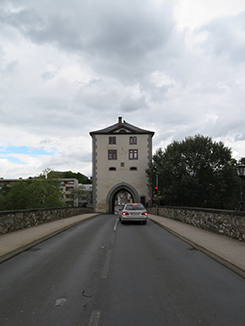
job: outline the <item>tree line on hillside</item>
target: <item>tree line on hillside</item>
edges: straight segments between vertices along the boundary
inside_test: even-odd
[[[92,183],[90,179],[88,177],[81,173],[80,172],[76,173],[71,171],[61,172],[54,171],[50,171],[47,173],[47,177],[50,178],[70,178],[77,179],[78,181],[78,183],[85,184],[90,184]]]
[[[146,171],[150,183],[153,187],[153,192],[158,182],[158,188],[155,195],[160,205],[194,207],[200,207],[222,209],[234,209],[238,207],[240,196],[240,181],[235,168],[237,164],[245,163],[245,157],[238,162],[232,158],[231,149],[227,147],[221,142],[214,142],[212,138],[199,135],[186,138],[182,141],[174,141],[163,150],[161,148],[156,151],[150,166]]]
[[[89,179],[81,173],[65,172],[58,176],[54,173],[56,172],[49,169],[45,169],[41,175],[35,179],[30,178],[27,180],[20,180],[12,182],[11,186],[4,184],[0,190],[0,211],[7,210],[29,209],[44,208],[64,207],[66,204],[64,200],[64,195],[60,187],[60,178],[79,178],[79,183],[91,183]]]

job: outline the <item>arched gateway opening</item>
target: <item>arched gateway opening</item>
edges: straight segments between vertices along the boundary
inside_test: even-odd
[[[130,200],[133,202],[139,202],[140,200],[140,198],[136,189],[131,185],[123,182],[116,185],[111,188],[107,195],[106,202],[107,206],[109,209],[109,213],[114,214],[115,210],[115,202],[118,196],[118,194],[125,193],[129,194],[130,195],[126,198],[125,196],[125,200]]]

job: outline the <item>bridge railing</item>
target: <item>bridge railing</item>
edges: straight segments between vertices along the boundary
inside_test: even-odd
[[[237,239],[241,241],[245,241],[245,212],[211,209],[202,208],[186,207],[180,207],[155,206],[147,209],[150,214],[158,215],[180,221],[206,230],[225,235],[231,238]]]
[[[38,225],[65,218],[77,215],[88,213],[92,213],[94,209],[83,207],[63,207],[61,208],[54,208],[36,209],[24,210],[4,211],[0,211],[0,235],[3,234],[22,229],[27,228]]]

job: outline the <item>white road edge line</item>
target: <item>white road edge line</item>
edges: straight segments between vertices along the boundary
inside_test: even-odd
[[[91,316],[89,324],[89,326],[97,326],[99,321],[100,315],[100,310],[93,310]]]

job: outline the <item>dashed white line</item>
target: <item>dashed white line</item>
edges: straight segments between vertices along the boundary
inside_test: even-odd
[[[109,249],[107,254],[106,259],[102,273],[101,278],[107,278],[107,276],[109,269],[111,257],[112,251],[113,250]]]
[[[119,219],[117,219],[114,226],[114,231],[116,231],[117,227],[117,226]]]
[[[89,326],[97,326],[99,322],[100,314],[100,310],[93,310],[91,316],[89,324]]]

